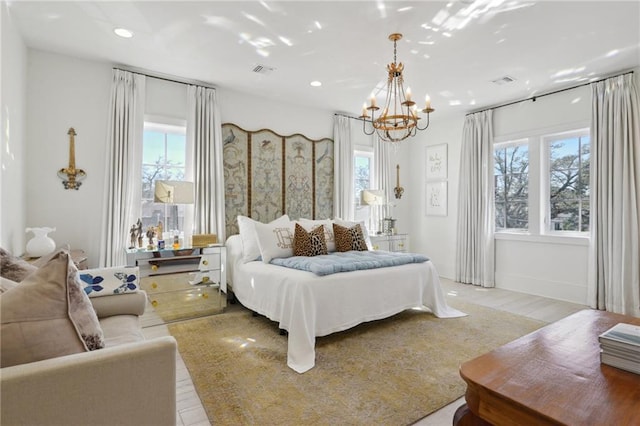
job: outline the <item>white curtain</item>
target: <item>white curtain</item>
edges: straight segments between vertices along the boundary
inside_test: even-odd
[[[590,305],[594,308],[640,317],[640,252],[639,248],[640,228],[640,117],[638,92],[632,74],[627,74],[592,84],[591,163],[591,226],[588,297]]]
[[[353,145],[351,137],[351,118],[340,115],[334,115],[334,217],[339,217],[345,220],[353,220],[354,216],[354,166]]]
[[[384,189],[385,193],[385,199],[388,204],[395,204],[394,188],[392,184],[391,174],[390,151],[392,143],[382,141],[375,132],[373,138],[375,167],[374,165],[374,177],[373,188]],[[372,218],[375,225],[379,227],[382,219],[386,216],[393,217],[393,211],[386,205],[376,206],[372,211]]]
[[[225,230],[224,171],[223,164],[223,152],[220,117],[215,89],[189,85],[188,89],[187,143],[193,147],[195,194],[194,212],[192,229],[194,233],[210,233],[217,234],[218,240],[222,242],[226,241]]]
[[[99,266],[103,267],[124,265],[126,261],[125,249],[130,243],[130,229],[140,216],[142,143],[144,123],[145,76],[121,70],[113,69],[112,82],[107,134],[106,169],[104,193],[104,207],[102,223]]]
[[[493,140],[492,109],[466,116],[463,132],[460,165],[458,204],[456,261],[456,281],[487,287],[494,287],[495,256],[494,251],[494,201],[492,172]]]

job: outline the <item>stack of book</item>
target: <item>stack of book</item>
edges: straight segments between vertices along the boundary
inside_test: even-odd
[[[599,336],[601,363],[635,373],[640,375],[640,326],[624,323],[619,323]]]

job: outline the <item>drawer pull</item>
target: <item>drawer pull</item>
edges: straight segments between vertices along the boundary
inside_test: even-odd
[[[154,281],[151,285],[152,288],[155,289],[158,287],[157,283],[155,282]]]
[[[378,250],[379,248],[379,246],[378,245],[374,245],[373,248],[374,250]]]
[[[209,282],[209,277],[207,276],[203,276],[202,278],[202,282],[204,283]]]
[[[151,264],[151,268],[153,271],[157,271],[158,269],[158,265],[154,264],[152,266]]]
[[[201,296],[205,299],[206,299],[210,296],[206,293],[203,293]]]
[[[204,260],[203,259],[202,264],[206,266],[207,265],[209,264],[208,260]]]
[[[156,300],[152,300],[151,303],[153,307],[157,307],[158,306],[158,302]]]
[[[399,243],[399,247],[402,248],[404,247],[404,243]]]

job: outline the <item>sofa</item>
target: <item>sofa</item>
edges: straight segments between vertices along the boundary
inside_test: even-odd
[[[68,318],[52,314],[51,303],[41,306],[48,297],[40,295],[31,301],[22,302],[23,307],[15,310],[16,298],[24,297],[16,289],[28,294],[47,286],[58,285],[59,281],[78,282],[69,257],[61,253],[36,272],[32,271],[18,284],[2,277],[4,291],[0,295],[2,323],[1,345],[2,365],[0,372],[0,425],[176,425],[176,363],[177,345],[175,339],[170,336],[145,340],[139,319],[146,307],[146,294],[141,290],[88,297],[83,291],[80,295],[84,303],[88,300],[92,308],[89,313],[97,319],[94,328],[101,336],[89,338],[89,329],[71,324]],[[71,317],[72,294],[68,291],[65,308]],[[65,278],[52,278],[54,266]],[[38,360],[21,363],[39,351]],[[6,272],[8,267],[3,263],[1,272]],[[69,266],[68,274],[64,273],[65,264]],[[63,343],[71,336],[71,344]],[[98,342],[91,351],[92,342]]]

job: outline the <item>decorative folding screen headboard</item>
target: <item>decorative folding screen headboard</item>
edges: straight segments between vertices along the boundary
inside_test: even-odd
[[[226,236],[238,234],[237,215],[243,215],[251,217],[261,222],[268,222],[286,213],[293,219],[302,218],[331,218],[333,214],[333,194],[334,160],[333,139],[312,140],[300,134],[283,136],[267,129],[248,131],[230,123],[224,123],[222,127],[225,187]]]

